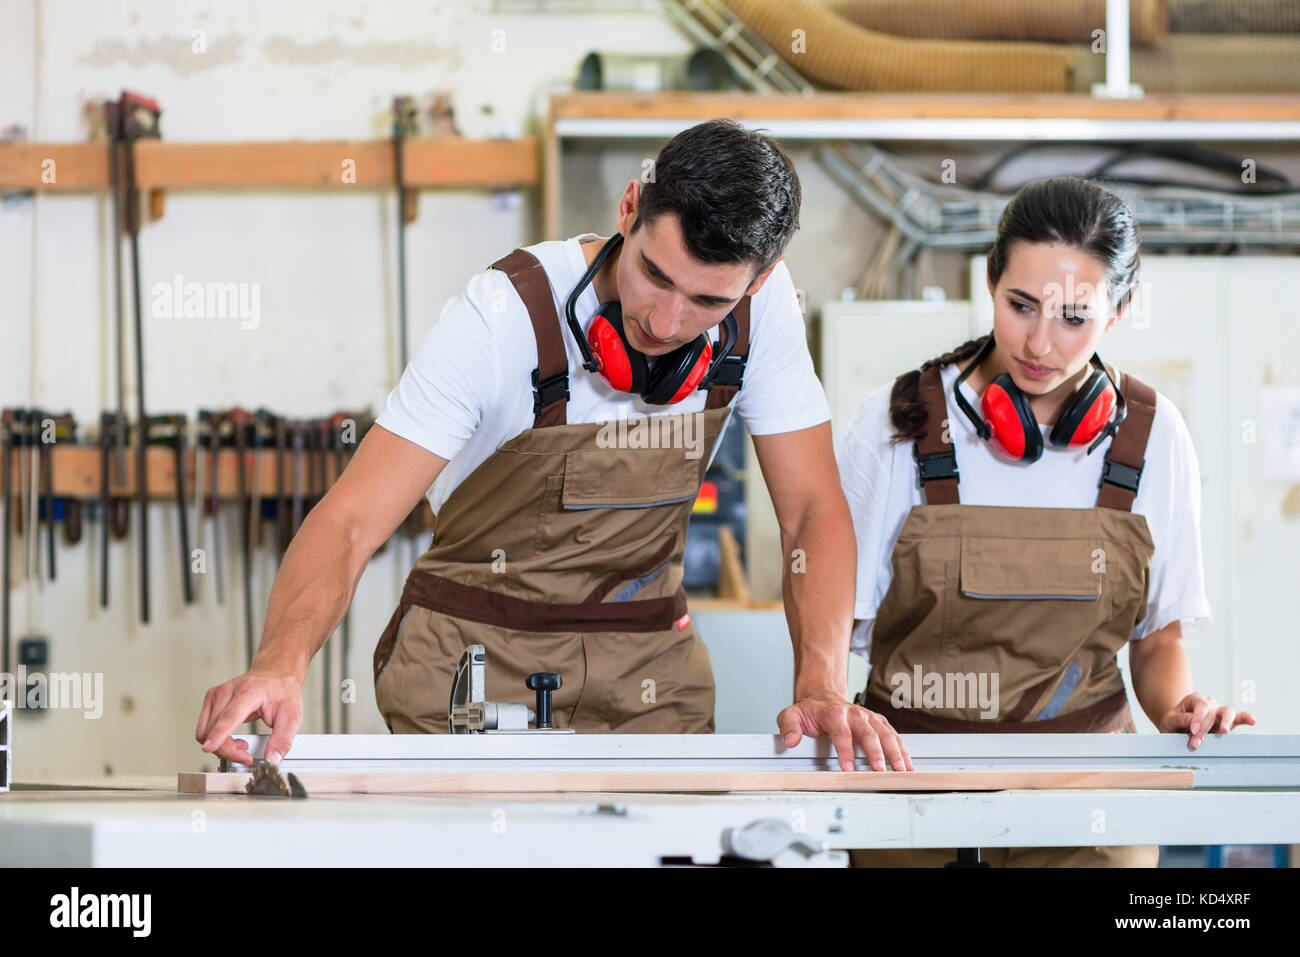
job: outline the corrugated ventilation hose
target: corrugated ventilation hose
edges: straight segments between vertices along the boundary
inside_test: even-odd
[[[858,91],[974,92],[1068,92],[1074,89],[1072,74],[1075,53],[1069,47],[1035,43],[957,41],[898,38],[859,27],[820,4],[797,0],[727,0],[726,5],[799,73],[827,87]]]

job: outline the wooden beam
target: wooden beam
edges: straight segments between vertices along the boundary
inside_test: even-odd
[[[109,184],[109,152],[107,143],[92,144],[42,143],[0,143],[0,189],[10,190],[77,191],[107,189]]]
[[[819,93],[814,96],[737,93],[659,93],[655,94],[588,92],[551,95],[552,119],[582,118],[703,120],[723,116],[744,120],[994,119],[1057,119],[1300,122],[1300,96],[1289,94],[1156,95],[1135,99],[1104,99],[1085,94],[921,94]]]
[[[140,189],[287,189],[380,188],[394,186],[392,144],[385,140],[357,141],[301,141],[238,143],[175,143],[146,139],[135,146]],[[409,188],[488,188],[533,187],[541,181],[539,143],[535,138],[503,139],[447,138],[408,139],[405,144],[405,175]],[[81,191],[109,188],[108,143],[78,144],[34,143],[0,144],[0,190]]]
[[[100,497],[101,469],[101,451],[98,445],[65,443],[55,444],[51,451],[54,496],[94,500]],[[158,445],[145,449],[149,498],[175,500],[175,453],[170,447]],[[245,449],[245,474],[251,486],[256,462],[260,458],[259,486],[262,498],[277,495],[277,450],[265,447],[260,450]],[[218,461],[218,498],[233,499],[238,497],[238,450],[222,446]],[[703,599],[699,607],[714,610],[763,610],[784,607],[780,601],[751,601],[743,597],[734,597],[730,600]],[[126,456],[124,481],[118,482],[115,464],[110,462],[109,476],[111,497],[134,497],[136,488],[134,452]],[[17,496],[24,470],[31,469],[25,448],[15,448],[11,454],[11,490]],[[196,451],[190,443],[185,453],[186,495],[193,496]],[[326,487],[333,485],[339,474],[334,450],[326,450],[324,467]],[[311,497],[311,453],[304,449],[301,459],[302,486],[305,495]],[[284,452],[287,493],[292,494],[293,472],[293,451]],[[210,494],[210,453],[204,448],[203,481],[205,498]]]
[[[545,236],[556,237],[561,234],[562,204],[562,148],[555,130],[555,114],[553,109],[545,121],[542,142],[542,222]]]
[[[1194,786],[1194,771],[1177,769],[1133,769],[1027,770],[865,771],[651,771],[364,772],[294,772],[309,794],[319,793],[641,792],[832,791],[977,791],[1019,789],[1182,789]],[[179,772],[177,787],[178,793],[201,794],[243,793],[252,775],[246,772]]]
[[[748,603],[752,597],[746,576],[740,549],[731,527],[723,524],[718,531],[718,539],[720,555],[720,563],[717,586],[718,599],[733,600],[742,603]]]
[[[62,444],[52,448],[53,496],[97,500],[100,496],[101,454],[98,446]],[[174,450],[164,446],[152,446],[145,450],[149,498],[174,500],[176,489]],[[245,452],[246,478],[251,487],[256,457],[261,459],[259,486],[262,498],[277,495],[276,450],[265,449]],[[232,448],[221,448],[218,461],[218,498],[229,500],[238,497],[238,451]],[[116,467],[109,462],[110,494],[114,497],[134,497],[136,488],[134,452],[126,456],[125,482],[116,482]],[[11,489],[17,497],[21,470],[28,467],[25,450],[16,450],[12,455]],[[196,452],[191,446],[185,453],[186,485],[187,501],[192,501]],[[304,451],[301,461],[302,488],[305,496],[312,497],[310,455]],[[334,451],[326,451],[324,464],[326,489],[338,479]],[[287,494],[292,494],[293,472],[293,452],[285,452]],[[210,456],[205,449],[203,482],[205,499],[209,494]]]

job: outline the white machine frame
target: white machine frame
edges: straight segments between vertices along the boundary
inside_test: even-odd
[[[780,771],[840,770],[830,739],[805,737],[795,748],[786,748],[779,735],[751,734],[577,734],[558,736],[521,731],[462,735],[299,735],[280,765],[281,772],[374,771],[470,772],[607,770],[648,772],[755,770]],[[907,747],[917,770],[1114,769],[1194,769],[1197,788],[1300,788],[1300,735],[1240,734],[1208,737],[1198,750],[1189,749],[1186,735],[936,734],[906,736]],[[234,735],[247,743],[253,759],[264,757],[269,735]],[[857,753],[855,770],[871,771],[866,757]],[[231,763],[229,770],[246,772],[251,766]]]
[[[1182,735],[915,735],[906,740],[917,768],[1056,767],[1183,767],[1195,770],[1195,788],[1187,790],[1028,790],[909,793],[782,792],[699,794],[598,794],[318,795],[299,801],[147,791],[14,792],[0,801],[0,865],[247,867],[253,847],[258,860],[301,866],[653,866],[683,862],[710,864],[737,858],[794,866],[843,866],[851,848],[882,848],[1300,843],[1300,737],[1246,733],[1209,737],[1193,752]],[[726,768],[833,769],[838,767],[827,739],[807,739],[791,750],[771,735],[548,735],[525,732],[452,736],[299,735],[282,769],[555,770],[562,768]],[[247,736],[255,755],[266,745],[265,736]]]

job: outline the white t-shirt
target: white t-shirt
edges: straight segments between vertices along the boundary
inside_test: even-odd
[[[537,341],[526,309],[506,274],[490,268],[470,278],[464,293],[449,300],[419,345],[376,424],[449,461],[430,491],[429,500],[435,514],[458,484],[502,445],[534,424],[532,372],[538,365]],[[780,261],[751,302],[749,355],[741,388],[731,404],[754,436],[802,430],[830,420],[829,406],[807,347],[805,326],[787,266]],[[569,367],[568,424],[589,423],[671,412],[692,413],[704,410],[708,391],[698,390],[671,407],[646,405],[638,397],[612,389],[597,374],[582,369],[582,356],[564,319],[564,303],[588,266],[578,242],[588,235],[526,247],[546,270],[555,300]],[[576,302],[576,314],[585,333],[600,304],[590,284]],[[716,341],[720,333],[716,326],[709,334]]]
[[[1200,530],[1201,491],[1199,466],[1188,430],[1177,408],[1159,392],[1140,482],[1132,512],[1145,516],[1154,544],[1146,613],[1130,638],[1141,639],[1178,619],[1184,638],[1201,633],[1210,625],[1211,609],[1205,593]],[[855,618],[862,621],[853,631],[852,647],[866,655],[875,617],[892,579],[891,556],[910,507],[923,503],[910,441],[891,444],[893,429],[888,417],[892,381],[871,393],[836,446],[839,470],[855,526],[858,554]],[[1045,440],[1050,427],[1043,425],[1044,451],[1038,462],[1023,464],[1002,459],[978,434],[952,398],[952,386],[962,366],[955,363],[942,368],[941,375],[960,477],[959,492],[962,504],[1021,507],[1094,508],[1104,459],[1112,440],[1107,437],[1090,457],[1085,447],[1060,451]],[[977,412],[980,406],[978,397],[966,381],[962,390]]]

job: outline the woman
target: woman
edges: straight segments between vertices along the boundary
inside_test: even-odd
[[[1101,340],[1129,308],[1137,281],[1140,239],[1132,213],[1119,197],[1093,183],[1072,177],[1029,183],[1007,205],[987,267],[987,284],[995,306],[993,332],[903,375],[868,398],[838,448],[839,465],[859,544],[854,648],[868,647],[871,670],[862,704],[885,715],[899,732],[1135,732],[1115,654],[1127,643],[1137,701],[1161,732],[1187,732],[1190,746],[1255,718],[1194,691],[1184,639],[1205,630],[1211,620],[1201,564],[1199,470],[1189,434],[1177,408],[1142,382],[1104,365],[1097,355]],[[1156,866],[1156,847],[988,849],[986,860],[1009,866]],[[936,866],[954,858],[953,850],[861,852],[854,863],[876,866]]]

